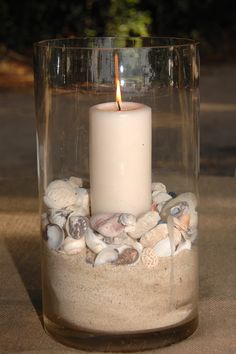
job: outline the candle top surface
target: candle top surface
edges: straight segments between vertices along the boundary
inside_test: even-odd
[[[148,106],[141,103],[133,102],[121,102],[120,104],[121,110],[118,109],[118,106],[116,102],[106,102],[108,103],[103,103],[95,105],[90,108],[92,110],[107,112],[115,112],[117,111],[119,113],[130,111],[141,110],[148,110],[152,109]]]

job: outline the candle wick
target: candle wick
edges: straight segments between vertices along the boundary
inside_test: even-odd
[[[121,108],[119,100],[118,102],[117,100],[118,110],[121,111]]]

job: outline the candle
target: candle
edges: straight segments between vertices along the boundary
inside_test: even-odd
[[[101,213],[119,212],[130,213],[138,215],[151,209],[151,108],[143,104],[131,102],[123,102],[119,104],[120,110],[115,102],[109,102],[96,105],[90,108],[90,172],[91,204],[92,214]]]

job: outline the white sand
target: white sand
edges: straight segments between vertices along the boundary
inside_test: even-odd
[[[190,251],[186,250],[174,257],[173,264],[174,271],[171,273],[171,257],[161,258],[157,267],[150,269],[145,269],[141,261],[136,266],[126,265],[118,266],[110,265],[100,266],[95,268],[85,262],[85,252],[75,256],[69,256],[50,251],[44,246],[43,276],[44,292],[44,313],[51,321],[66,325],[72,328],[97,331],[119,332],[151,330],[173,325],[191,319],[196,313],[198,286],[198,275],[197,252],[194,248]]]

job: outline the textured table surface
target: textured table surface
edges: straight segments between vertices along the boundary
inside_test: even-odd
[[[45,334],[42,327],[41,318],[40,261],[40,247],[37,208],[37,199],[35,195],[35,180],[29,179],[15,179],[0,182],[0,263],[1,267],[0,280],[0,353],[86,353],[68,348],[54,341]],[[236,258],[235,250],[236,242],[236,179],[228,177],[201,177],[200,182],[200,195],[201,199],[200,222],[200,324],[198,330],[187,340],[163,349],[148,351],[146,353],[182,353],[210,354],[215,353],[236,353],[236,284],[235,280]]]

